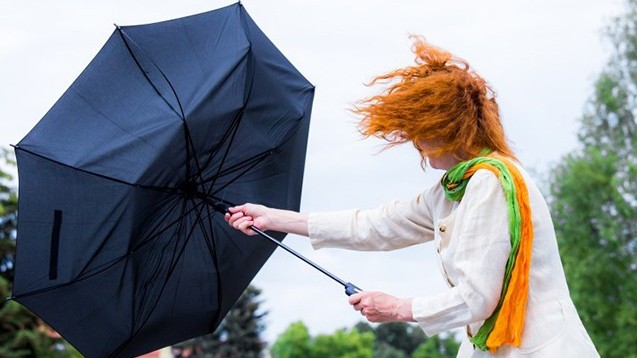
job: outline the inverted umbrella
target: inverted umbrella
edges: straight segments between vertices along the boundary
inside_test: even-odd
[[[220,214],[232,202],[251,201],[298,211],[299,206],[309,123],[314,89],[264,35],[239,3],[211,12],[148,25],[117,27],[99,53],[45,116],[16,147],[20,183],[17,252],[13,298],[44,319],[87,357],[132,356],[213,331],[275,248],[265,240],[243,240],[240,233],[228,227]],[[285,235],[275,232],[270,239],[278,243]]]

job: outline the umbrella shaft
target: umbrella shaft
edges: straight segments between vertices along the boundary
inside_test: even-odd
[[[291,248],[285,244],[277,240],[253,225],[250,228],[262,237],[266,238],[285,250],[297,257],[318,270],[327,276],[331,278],[340,284],[344,286],[349,285],[346,282],[308,259]]]
[[[344,286],[347,296],[357,293],[361,291],[361,289],[355,285],[349,282],[346,282],[308,259],[285,244],[277,240],[255,226],[253,224],[250,228],[256,233],[272,242],[321,272],[335,281]],[[197,197],[199,197],[211,205],[217,211],[223,214],[229,213],[230,204],[219,199],[202,194]]]

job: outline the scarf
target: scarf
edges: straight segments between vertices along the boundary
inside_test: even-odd
[[[505,195],[508,213],[511,250],[506,265],[501,294],[498,304],[491,316],[487,318],[482,326],[471,340],[474,345],[484,351],[489,350],[494,353],[501,345],[508,344],[516,347],[520,346],[525,317],[529,280],[533,234],[532,220],[527,187],[521,174],[515,165],[503,157],[492,155],[478,157],[455,165],[449,169],[442,179],[441,183],[448,199],[454,201],[460,201],[464,194],[467,184],[474,173],[480,169],[485,169],[494,173],[498,178]]]

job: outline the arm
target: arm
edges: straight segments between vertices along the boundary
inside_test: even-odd
[[[414,298],[412,302],[412,316],[429,336],[442,331],[482,321],[489,317],[496,307],[500,298],[505,268],[511,247],[510,243],[508,213],[503,191],[497,178],[490,172],[480,169],[470,181],[456,217],[457,224],[451,240],[456,242],[448,248],[446,263],[454,285],[451,289],[438,295]]]
[[[449,290],[438,295],[410,298],[399,298],[380,292],[363,292],[350,296],[349,303],[371,322],[403,321],[417,322],[429,336],[450,329],[481,321],[490,316],[497,304],[500,297],[505,264],[510,250],[510,243],[508,231],[508,219],[505,201],[499,182],[490,172],[483,172],[475,176],[467,189],[462,205],[462,225],[452,239],[458,241],[453,255],[454,279],[455,286]]]
[[[433,240],[434,234],[432,213],[427,201],[428,191],[408,201],[394,201],[373,210],[352,210],[323,213],[311,213],[308,218],[308,232],[314,249],[329,247],[357,250],[393,250]]]
[[[411,201],[395,201],[373,210],[353,210],[323,213],[313,213],[309,215],[287,210],[275,209],[260,205],[246,204],[229,208],[230,214],[226,214],[224,218],[230,225],[246,234],[251,235],[256,233],[249,228],[253,225],[264,231],[271,230],[311,237],[312,246],[316,249],[324,247],[335,247],[358,250],[388,250],[400,248],[432,240],[434,233],[431,211],[426,202],[424,192]]]
[[[229,208],[230,213],[225,214],[224,218],[230,225],[248,235],[255,235],[256,233],[249,228],[253,225],[264,231],[271,230],[305,236],[308,236],[308,219],[307,215],[293,211],[270,208],[262,205],[248,204],[241,205]]]

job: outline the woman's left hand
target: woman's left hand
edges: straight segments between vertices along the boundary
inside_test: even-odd
[[[348,301],[356,311],[360,311],[362,315],[366,317],[369,322],[389,322],[394,321],[415,322],[412,315],[411,308],[412,298],[402,299],[380,292],[363,291],[349,297]]]

